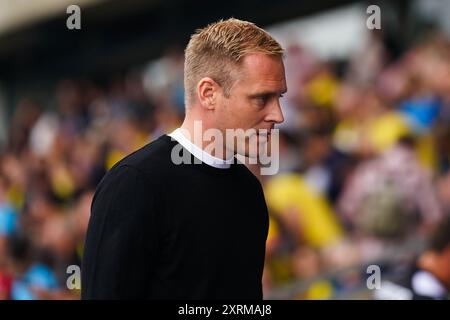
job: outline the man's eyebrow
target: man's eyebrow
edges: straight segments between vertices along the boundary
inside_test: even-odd
[[[264,91],[251,94],[250,95],[251,98],[262,97],[278,96],[279,94],[283,94],[287,92],[287,91],[285,88],[284,90],[280,92],[278,91]]]

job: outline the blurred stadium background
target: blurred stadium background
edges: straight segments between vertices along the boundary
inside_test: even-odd
[[[268,29],[286,48],[286,70],[289,91],[281,103],[286,121],[281,126],[280,156],[281,166],[278,176],[259,176],[264,188],[271,217],[264,282],[265,298],[270,299],[373,299],[373,291],[366,286],[368,265],[380,265],[383,280],[401,278],[426,246],[426,239],[450,210],[450,0],[370,1],[250,0],[246,1],[162,0],[79,0],[0,0],[0,299],[79,299],[79,290],[67,290],[67,266],[80,264],[92,197],[97,184],[108,169],[121,158],[159,136],[179,126],[183,117],[183,49],[195,29],[222,18],[235,17],[251,21]],[[368,30],[366,7],[375,3],[381,7],[382,30]],[[81,30],[68,30],[66,7],[77,3],[81,9]]]

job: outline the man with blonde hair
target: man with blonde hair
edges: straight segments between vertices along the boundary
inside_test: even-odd
[[[110,170],[97,188],[93,201],[82,266],[82,299],[123,299],[138,298],[161,299],[262,299],[262,276],[268,227],[268,213],[262,189],[258,179],[240,162],[233,156],[258,157],[259,148],[269,142],[274,125],[284,121],[278,98],[287,91],[281,46],[267,32],[252,23],[235,19],[230,19],[211,24],[192,35],[185,52],[185,93],[186,115],[182,126],[168,135],[164,135],[123,159]],[[222,139],[228,131],[233,131],[232,139]],[[252,148],[252,141],[257,143],[257,148]]]

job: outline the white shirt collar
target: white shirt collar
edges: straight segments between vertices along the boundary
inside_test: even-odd
[[[446,294],[446,290],[444,286],[437,280],[435,276],[430,273],[426,271],[420,271],[415,273],[412,279],[412,286],[413,290],[417,292],[418,294],[435,298],[441,297]]]
[[[213,156],[196,145],[187,138],[182,132],[181,128],[178,128],[168,135],[182,145],[186,149],[194,156],[206,164],[216,168],[224,169],[228,169],[234,161],[233,157],[226,160],[218,158]]]

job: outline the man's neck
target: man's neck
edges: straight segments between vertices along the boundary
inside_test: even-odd
[[[446,277],[441,274],[441,272],[442,268],[438,267],[439,263],[436,257],[431,253],[425,252],[419,259],[417,265],[419,268],[431,274],[444,286],[445,286],[448,291],[450,291],[450,286],[445,280]]]
[[[210,135],[206,141],[204,133],[209,129],[213,130],[217,130],[219,129],[205,127],[204,123],[200,120],[193,121],[186,119],[183,123],[180,128],[183,134],[189,141],[197,146],[205,152],[211,155],[220,159],[227,160],[233,158],[234,154],[229,151],[225,146],[226,139],[221,131],[222,139],[218,140],[214,138],[214,141],[210,140]]]

